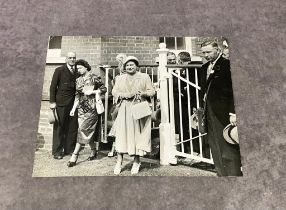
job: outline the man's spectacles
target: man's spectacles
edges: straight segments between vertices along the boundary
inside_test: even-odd
[[[76,59],[76,57],[68,57],[68,59]]]

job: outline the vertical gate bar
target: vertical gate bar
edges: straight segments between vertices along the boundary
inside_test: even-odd
[[[200,155],[201,159],[203,157],[202,150],[202,139],[203,138],[199,137],[199,143]],[[197,106],[197,110],[200,106],[199,99],[199,95],[198,88],[196,88],[196,92]],[[198,77],[197,68],[195,68],[195,80],[197,87],[198,85]]]
[[[108,108],[108,104],[109,88],[109,82],[108,84],[109,77],[108,79],[109,68],[107,68],[109,67],[105,68],[105,85],[107,89],[107,90],[105,94],[105,104],[104,119],[104,141],[101,142],[106,143],[107,143],[107,124]]]
[[[117,69],[113,68],[112,69],[112,77],[113,83],[115,83],[115,70]],[[112,95],[113,100],[113,104],[115,104],[115,99]],[[120,73],[119,71],[119,75],[121,75],[121,71],[119,69]],[[112,84],[112,88],[114,85],[114,84]]]
[[[151,76],[152,84],[154,84],[154,70],[152,66],[151,68]]]
[[[187,87],[187,92],[188,108],[188,113],[189,129],[189,136],[191,140],[193,136],[192,135],[191,119],[191,114],[190,99],[193,100],[190,97],[190,88],[189,84],[186,83]],[[189,69],[187,68],[185,69],[186,73],[186,78],[189,82],[190,81],[189,78],[189,71],[188,71]],[[193,142],[194,141],[190,140],[190,146],[191,154],[193,154]]]
[[[177,50],[177,37],[175,37],[175,50]]]
[[[157,69],[157,82],[159,83],[158,87],[160,87],[160,82],[159,82],[161,78],[160,79],[161,75],[161,74],[159,70],[159,66]]]
[[[169,81],[169,103],[170,109],[169,107],[170,111],[170,122],[171,128],[173,128],[171,132],[172,138],[175,138],[175,124],[174,107],[174,97],[173,80],[173,75],[170,73],[172,73],[174,69],[170,68],[167,68],[167,70],[170,74]],[[171,145],[176,152],[176,149],[177,151],[176,144],[172,145]]]
[[[151,68],[151,81],[154,88],[154,71],[152,66]],[[152,111],[154,114],[155,108],[155,102],[154,97],[151,98],[152,107]],[[155,122],[152,122],[152,128],[156,127],[155,126]],[[157,95],[157,92],[156,93]]]
[[[180,139],[182,151],[184,154],[184,145],[183,141],[184,139],[182,122],[182,107],[181,92],[181,81],[178,76],[178,87],[179,101],[179,115],[180,131]],[[176,70],[178,71],[178,75],[179,77],[180,75],[180,70]]]

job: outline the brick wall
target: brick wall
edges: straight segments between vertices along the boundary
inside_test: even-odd
[[[127,55],[131,55],[136,56],[139,60],[140,64],[146,65],[149,64],[155,64],[155,57],[159,56],[156,51],[159,47],[159,37],[154,37],[132,36],[119,36],[117,37],[102,37],[101,56],[103,64],[116,65],[117,63],[115,59],[116,55],[120,53],[124,53]]]
[[[124,53],[128,55],[132,55],[137,56],[141,64],[155,64],[155,59],[158,55],[156,51],[159,46],[159,37],[128,36],[106,37],[82,36],[62,36],[62,56],[65,56],[67,52],[71,51],[75,51],[77,54],[77,58],[81,58],[85,59],[94,67],[99,64],[117,65],[115,58],[118,53]]]
[[[155,59],[158,55],[155,49],[158,49],[159,39],[158,37],[144,37],[140,36],[136,37],[135,36],[129,37],[126,36],[110,37],[78,36],[62,36],[62,42],[61,55],[64,57],[68,52],[73,51],[77,53],[77,58],[87,60],[92,67],[92,69],[96,74],[100,74],[104,82],[105,80],[105,73],[97,67],[99,64],[118,65],[115,59],[117,54],[124,53],[138,57],[141,65],[155,64]],[[47,64],[45,70],[44,82],[43,87],[42,100],[49,100],[49,88],[51,80],[53,74],[55,69],[62,64]],[[150,70],[147,72],[151,73]]]
[[[51,124],[49,124],[48,120],[49,102],[47,101],[42,101],[41,103],[41,107],[39,121],[37,139],[37,149],[43,149],[51,150],[52,142],[52,135],[53,125]]]
[[[42,100],[49,100],[49,90],[52,77],[55,69],[61,65],[46,65],[45,70],[43,85],[42,98]]]
[[[63,57],[66,56],[67,52],[73,51],[77,53],[77,59],[84,59],[88,61],[92,68],[93,70],[99,64],[101,64],[101,39],[100,37],[86,36],[63,36],[62,39],[62,50],[61,52]]]

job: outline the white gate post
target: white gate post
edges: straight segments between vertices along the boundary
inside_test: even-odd
[[[169,113],[168,92],[168,86],[167,79],[169,76],[166,66],[167,64],[167,54],[169,51],[166,47],[166,43],[160,43],[159,46],[160,49],[155,50],[158,52],[159,56],[159,62],[158,71],[160,74],[160,78],[159,82],[160,86],[160,95],[159,93],[160,98],[161,118],[161,122],[159,126],[160,132],[160,164],[163,165],[167,165],[173,162],[175,157],[172,148],[172,137],[171,133],[172,129],[169,120]]]
[[[102,141],[102,143],[108,143],[107,138],[107,131],[108,115],[108,105],[109,89],[109,79],[108,75],[110,67],[109,66],[105,66],[105,85],[107,89],[106,93],[105,94],[105,103],[104,120],[104,135]]]

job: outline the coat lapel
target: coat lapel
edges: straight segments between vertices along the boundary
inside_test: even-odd
[[[207,80],[207,86],[210,82],[211,81],[212,81],[215,76],[216,75],[217,75],[220,70],[221,63],[222,59],[222,57],[220,57],[216,62],[212,69],[213,71],[214,72],[210,74],[208,79]]]

